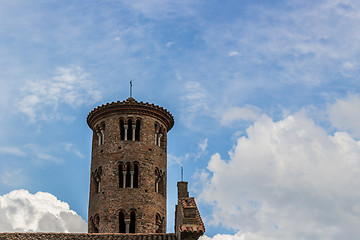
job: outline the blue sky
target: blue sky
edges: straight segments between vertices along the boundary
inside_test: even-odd
[[[185,0],[121,1],[47,1],[1,0],[0,8],[0,173],[0,216],[8,216],[0,224],[0,231],[44,231],[38,217],[30,214],[37,211],[40,201],[31,199],[50,199],[52,209],[61,209],[67,213],[78,214],[87,222],[91,133],[86,123],[86,116],[95,107],[104,103],[126,99],[129,95],[129,80],[133,81],[133,94],[136,100],[153,103],[165,107],[174,115],[175,124],[168,137],[168,231],[173,232],[174,207],[176,200],[176,183],[180,178],[180,166],[184,166],[185,180],[190,181],[190,193],[196,198],[206,225],[208,239],[353,239],[359,235],[360,209],[358,188],[360,180],[360,94],[360,28],[360,4],[354,0],[300,1],[189,1]],[[28,219],[35,222],[32,229],[26,228],[15,218],[9,217],[11,212],[7,206],[16,206],[19,212],[26,211]],[[79,231],[85,226],[75,214],[74,222],[78,221],[79,229],[64,227],[55,231]],[[58,210],[50,211],[55,226],[62,219]],[[24,210],[14,199],[33,204]],[[47,195],[33,195],[39,191],[53,194],[54,198]],[[18,189],[29,190],[14,192],[11,196],[5,194]]]

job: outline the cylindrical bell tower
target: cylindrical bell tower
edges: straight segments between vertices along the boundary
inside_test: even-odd
[[[165,109],[156,105],[137,101],[131,97],[124,101],[107,104],[96,108],[90,112],[87,118],[87,123],[93,132],[92,147],[89,203],[88,220],[88,233],[166,233],[166,194],[167,160],[167,133],[174,124],[173,116]]]

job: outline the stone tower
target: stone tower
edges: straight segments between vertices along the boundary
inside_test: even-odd
[[[167,168],[167,133],[174,125],[174,118],[166,109],[149,103],[138,102],[130,96],[126,101],[107,104],[96,108],[90,112],[86,120],[93,133],[92,146],[90,188],[88,219],[88,233],[166,233],[166,190]]]

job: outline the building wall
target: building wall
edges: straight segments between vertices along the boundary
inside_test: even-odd
[[[89,232],[95,232],[94,228],[91,223],[97,214],[99,216],[98,231],[112,233],[119,232],[119,212],[123,210],[126,219],[130,217],[130,210],[136,211],[136,233],[156,233],[156,214],[160,215],[163,221],[161,232],[166,232],[166,187],[167,165],[167,156],[166,152],[167,134],[166,128],[162,122],[153,117],[138,113],[136,114],[116,112],[110,115],[106,115],[102,118],[98,119],[94,125],[92,147],[89,207]],[[138,188],[120,188],[119,183],[119,164],[133,163],[137,161],[139,168],[139,173]],[[120,131],[120,121],[121,117],[125,120],[131,117],[133,120],[140,119],[140,141],[125,140],[121,140]],[[163,173],[164,184],[163,185],[164,190],[163,194],[155,192],[155,170],[156,168]],[[161,147],[155,145],[155,121],[163,130],[162,135]],[[96,127],[102,124],[105,124],[104,135],[104,143],[99,146]],[[100,187],[100,192],[97,192],[96,183],[94,176],[101,166]]]

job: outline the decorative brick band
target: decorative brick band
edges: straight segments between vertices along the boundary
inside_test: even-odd
[[[87,118],[87,122],[90,128],[93,129],[95,122],[104,117],[107,116],[118,113],[118,112],[132,114],[142,114],[154,117],[158,119],[165,125],[168,131],[173,127],[174,123],[174,119],[171,113],[162,107],[152,104],[148,103],[138,102],[133,98],[129,98],[125,101],[119,102],[114,102],[105,104],[94,109],[88,114]]]

